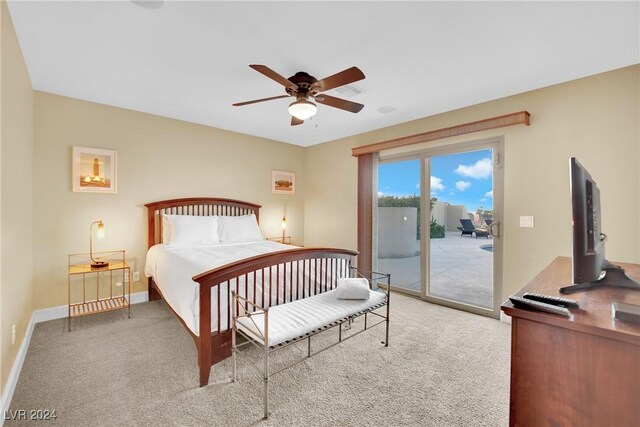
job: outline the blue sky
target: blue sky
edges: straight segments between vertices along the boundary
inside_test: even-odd
[[[493,209],[491,150],[483,150],[435,157],[431,159],[431,195],[439,200],[454,204],[464,204],[469,212],[474,212],[481,206],[486,209]],[[388,163],[381,163],[379,167],[378,190],[380,195],[389,195],[398,196],[420,194],[420,159]]]

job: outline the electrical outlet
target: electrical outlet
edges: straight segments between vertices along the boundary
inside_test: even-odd
[[[133,280],[134,282],[138,282],[140,279],[139,271],[134,271],[133,274]]]
[[[12,325],[12,345],[15,344],[16,340],[16,324]]]

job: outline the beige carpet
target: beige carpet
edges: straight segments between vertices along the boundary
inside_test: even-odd
[[[190,425],[243,426],[261,425],[324,426],[499,426],[508,424],[510,328],[501,322],[394,294],[392,298],[392,319],[390,346],[386,349],[379,343],[385,334],[382,326],[353,338],[273,377],[271,383],[271,419],[262,422],[261,380],[248,364],[249,360],[260,360],[257,349],[246,350],[240,357],[239,383],[230,384],[230,358],[213,368],[209,387],[199,388],[195,346],[191,338],[162,301],[133,305],[131,320],[122,311],[73,320],[72,333],[66,332],[66,319],[37,324],[10,408],[57,410],[56,421],[38,424],[74,426],[151,425]],[[278,356],[279,362],[305,353],[306,343],[283,351]],[[313,344],[336,339],[338,330],[331,330]],[[8,421],[4,425],[13,426],[21,423]]]

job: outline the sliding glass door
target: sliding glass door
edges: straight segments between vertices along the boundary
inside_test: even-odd
[[[501,295],[501,261],[502,247],[499,229],[502,207],[502,188],[501,141],[470,144],[422,151],[409,157],[383,159],[379,164],[378,181],[377,270],[390,273],[393,289],[418,296],[430,301],[478,313],[497,317]]]

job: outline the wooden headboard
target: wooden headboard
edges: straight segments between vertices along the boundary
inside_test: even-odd
[[[148,248],[158,243],[162,243],[162,227],[161,214],[167,214],[206,216],[220,215],[229,216],[237,216],[255,214],[259,224],[259,211],[262,206],[255,204],[231,199],[202,197],[200,198],[189,198],[166,200],[145,204],[148,210]]]

